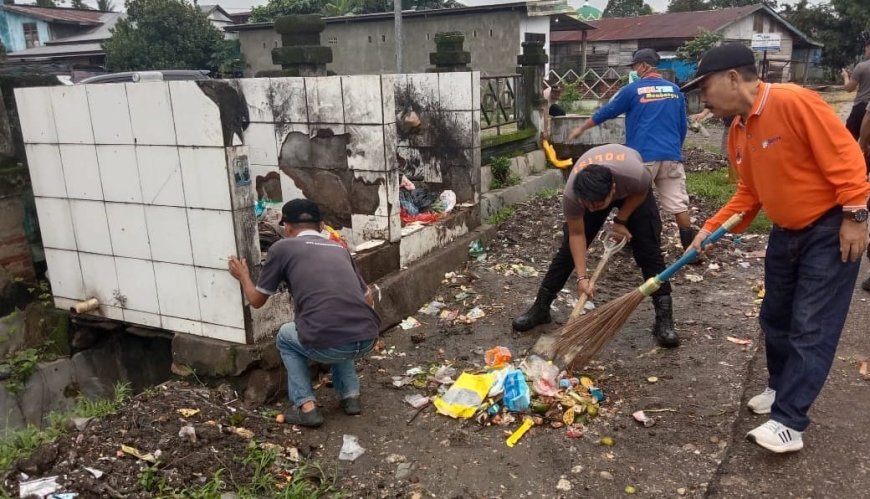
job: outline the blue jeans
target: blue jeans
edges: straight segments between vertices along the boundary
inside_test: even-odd
[[[804,229],[796,231],[774,227],[771,232],[765,259],[765,294],[760,313],[760,324],[764,332],[770,388],[777,390],[770,418],[797,431],[804,431],[809,424],[808,411],[826,381],[847,316],[859,268],[860,262],[841,263],[839,236],[842,214],[835,209]]]
[[[358,397],[360,393],[360,383],[355,371],[354,361],[368,353],[374,346],[375,340],[358,341],[327,348],[308,348],[300,343],[294,322],[288,322],[280,328],[276,338],[276,343],[288,375],[288,393],[291,401],[297,408],[307,402],[316,400],[308,367],[310,361],[331,365],[333,385],[341,399]]]

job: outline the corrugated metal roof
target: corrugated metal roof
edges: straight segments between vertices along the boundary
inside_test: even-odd
[[[109,12],[111,13],[103,13],[101,20],[102,24],[82,34],[53,40],[46,42],[47,46],[58,45],[74,44],[86,42],[99,42],[111,38],[111,30],[120,19],[126,17],[126,13]]]
[[[0,6],[2,8],[7,11],[40,19],[49,22],[72,24],[85,26],[98,25],[104,12],[93,10],[85,10],[65,8],[57,8],[39,7],[28,5],[22,5],[11,4]]]
[[[104,53],[100,43],[83,43],[79,44],[52,46],[41,46],[10,53],[7,56],[10,61],[31,60],[38,60],[48,58],[53,59],[83,55],[98,55]]]

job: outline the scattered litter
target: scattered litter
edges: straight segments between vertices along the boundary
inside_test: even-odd
[[[658,409],[645,409],[645,412],[653,413],[668,412],[677,412],[677,410],[673,408],[662,408]]]
[[[94,418],[92,417],[85,418],[81,417],[74,417],[70,420],[77,431],[84,431],[90,423]]]
[[[583,466],[578,464],[578,465],[573,466],[571,470],[571,473],[578,474],[583,472],[584,468]]]
[[[94,468],[89,467],[85,467],[85,470],[89,472],[94,478],[99,479],[104,475],[104,472]]]
[[[715,263],[711,263],[708,265],[708,269],[711,270],[720,270],[721,268],[721,266],[719,264]]]
[[[48,496],[48,499],[73,499],[77,497],[79,493],[69,492],[66,492],[62,493],[55,493]]]
[[[647,378],[647,381],[652,384],[656,383],[658,380],[658,378],[654,376],[651,376]]]
[[[408,376],[415,376],[423,373],[424,372],[423,368],[419,367],[413,367],[415,368],[408,369],[405,374]]]
[[[178,409],[178,411],[183,417],[188,418],[200,413],[200,409],[184,408],[180,408],[182,409]]]
[[[396,454],[391,454],[384,460],[389,464],[393,464],[402,463],[406,461],[406,457],[402,455]]]
[[[366,450],[358,444],[358,436],[345,434],[343,437],[343,444],[340,451],[339,460],[350,461],[352,462],[364,454]]]
[[[640,423],[645,427],[650,427],[655,424],[655,420],[647,416],[644,411],[640,410],[633,413],[632,415],[635,420]]]
[[[601,478],[608,480],[614,480],[614,479],[613,475],[609,472],[605,471],[601,471],[600,474]]]
[[[685,274],[684,276],[686,280],[693,283],[697,283],[703,281],[703,276],[695,274]]]
[[[455,301],[462,301],[466,299],[470,296],[470,293],[463,291],[464,292],[457,293],[454,298],[455,298]]]
[[[459,314],[458,310],[451,310],[443,309],[439,315],[439,319],[450,322],[455,321]]]
[[[584,435],[582,430],[577,428],[572,427],[567,430],[566,434],[567,438],[580,438]]]
[[[571,482],[564,478],[561,478],[558,482],[558,483],[556,488],[561,491],[569,491],[573,488]]]
[[[608,436],[605,436],[601,438],[599,442],[601,445],[610,447],[614,445],[615,443],[614,439],[613,438]]]
[[[631,485],[626,485],[623,491],[627,494],[632,495],[637,493],[637,488]]]
[[[298,448],[294,447],[292,447],[288,449],[288,459],[292,462],[297,463],[301,461],[301,457]]]
[[[523,372],[517,369],[513,369],[508,372],[504,382],[504,403],[508,410],[512,412],[519,412],[524,411],[529,407],[531,398],[527,384]]]
[[[184,426],[180,428],[178,435],[179,437],[186,438],[193,444],[195,444],[197,440],[197,437],[193,426]]]
[[[56,492],[61,489],[61,485],[57,483],[58,475],[26,481],[21,481],[19,484],[19,497],[24,498],[31,496],[36,496],[41,498],[46,497]]]
[[[483,374],[475,375],[463,372],[456,381],[443,396],[436,398],[433,402],[439,413],[455,418],[461,418],[465,419],[473,417],[477,410],[484,400],[495,380],[495,374]]]
[[[277,424],[282,424],[285,422],[286,418],[284,414],[282,413],[280,413],[276,415],[275,419]]]
[[[444,212],[447,213],[451,212],[456,205],[457,198],[455,192],[451,190],[446,190],[441,192],[439,196],[444,208]]]
[[[232,429],[234,433],[246,439],[251,439],[254,437],[254,433],[250,430],[245,428],[240,427],[236,427]]]
[[[457,374],[457,369],[447,365],[440,367],[433,375],[433,380],[440,384],[452,384],[456,381],[452,378]]]
[[[446,304],[436,300],[431,302],[430,302],[419,309],[419,312],[423,314],[433,316],[438,314],[443,308],[447,306]]]
[[[751,265],[750,264],[749,262],[743,261],[738,261],[738,266],[739,266],[744,269],[749,269]]]
[[[506,443],[507,447],[514,447],[519,440],[534,424],[533,420],[529,418],[525,418],[522,425],[507,438]]]
[[[512,360],[512,354],[508,348],[500,346],[496,346],[489,350],[485,354],[485,361],[487,365],[496,369],[500,369]]]
[[[868,377],[868,361],[865,360],[860,362],[859,367],[859,374],[864,377]]]
[[[677,491],[678,495],[682,495],[681,496],[686,494],[686,489],[684,488],[678,488]]]
[[[740,345],[751,345],[754,341],[750,339],[743,339],[730,336],[726,336],[727,341]]]
[[[469,320],[474,321],[479,319],[485,317],[485,312],[478,307],[475,307],[469,311],[466,316]]]
[[[403,320],[400,324],[401,329],[406,330],[416,328],[421,326],[421,323],[414,317],[410,316]]]
[[[417,410],[424,407],[430,403],[430,398],[426,397],[419,394],[414,394],[408,395],[403,400]]]
[[[473,258],[480,262],[485,261],[487,255],[483,244],[481,240],[477,239],[469,243],[469,255]]]
[[[392,376],[392,385],[399,388],[405,386],[409,384],[414,380],[409,376]]]
[[[151,453],[145,453],[135,448],[125,445],[121,445],[121,452],[135,457],[139,459],[153,464],[157,462],[156,457]]]

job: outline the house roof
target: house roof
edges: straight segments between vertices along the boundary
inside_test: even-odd
[[[67,8],[39,7],[31,5],[24,5],[10,4],[0,6],[3,10],[25,16],[31,17],[52,23],[71,24],[83,26],[90,26],[100,24],[100,19],[104,12],[93,10],[84,10]]]
[[[26,49],[8,54],[7,58],[11,61],[35,60],[48,59],[59,59],[67,57],[73,57],[91,55],[99,55],[104,53],[101,43],[97,42],[65,45],[48,45]]]
[[[232,19],[232,15],[230,14],[224,9],[220,5],[214,4],[210,5],[200,5],[198,6],[201,12],[205,13],[206,15],[210,15],[213,11],[217,10],[218,11],[227,18]]]
[[[87,32],[77,35],[48,41],[44,43],[49,46],[75,44],[89,42],[100,42],[111,37],[111,32],[118,20],[126,17],[127,13],[109,12],[105,12],[101,18],[102,24],[87,31]]]
[[[605,18],[588,22],[596,29],[587,35],[588,42],[651,39],[695,38],[701,30],[718,31],[737,21],[758,11],[763,10],[782,24],[795,36],[805,43],[802,44],[819,45],[768,7],[762,4],[706,11],[681,12],[622,18]],[[561,32],[551,34],[551,43],[566,43],[582,41],[581,32]]]

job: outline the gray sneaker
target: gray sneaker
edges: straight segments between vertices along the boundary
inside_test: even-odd
[[[318,408],[316,408],[308,412],[301,412],[298,408],[294,407],[284,413],[286,424],[290,424],[311,427],[318,427],[322,425],[323,419]]]
[[[359,397],[351,397],[340,400],[340,406],[347,415],[357,415],[361,414],[361,405]]]

